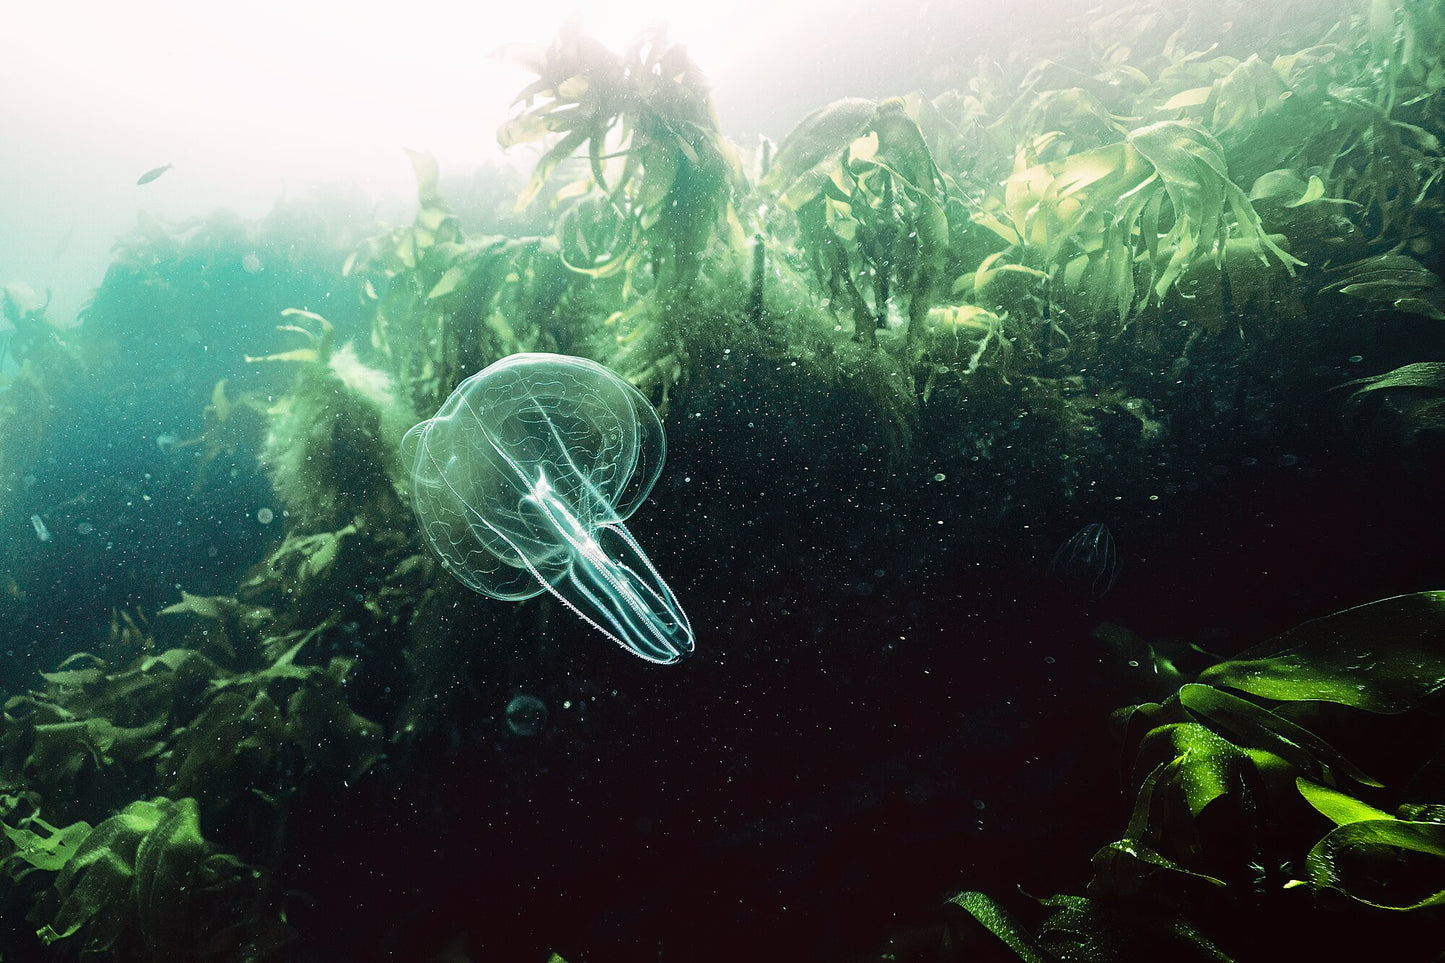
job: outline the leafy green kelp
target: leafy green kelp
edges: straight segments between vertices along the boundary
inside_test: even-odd
[[[215,619],[215,628],[197,634],[208,654],[188,647],[157,651],[146,623],[129,615],[116,619],[111,640],[116,662],[82,652],[45,677],[46,689],[8,699],[0,735],[0,777],[7,789],[3,809],[7,903],[31,906],[8,920],[30,919],[42,943],[73,941],[90,954],[108,950],[124,958],[258,959],[291,938],[267,872],[249,861],[271,857],[277,820],[296,785],[286,773],[320,766],[341,778],[355,778],[378,757],[376,726],[346,710],[338,690],[346,665],[304,669],[293,661],[305,639],[258,672],[226,671],[215,660],[234,661],[237,620],[255,625],[257,612],[227,611],[225,603],[192,597],[176,609]],[[215,841],[218,835],[237,848],[229,852]]]
[[[159,798],[151,802],[137,801],[93,828],[82,822],[58,831],[37,845],[17,842],[17,855],[41,871],[58,869],[53,885],[37,899],[31,919],[50,919],[36,931],[41,943],[48,945],[69,940],[80,940],[87,956],[107,951],[126,958],[236,959],[264,957],[286,943],[292,934],[261,902],[265,877],[254,867],[216,849],[202,837],[196,800]],[[29,831],[7,829],[13,840]],[[63,863],[56,867],[59,852],[70,851]]]
[[[1040,901],[1047,917],[1030,934],[994,898],[966,892],[954,901],[1026,960],[1128,960],[1149,956],[1209,960],[1266,958],[1285,949],[1338,955],[1342,947],[1365,947],[1385,932],[1401,951],[1440,926],[1439,907],[1445,903],[1445,784],[1440,767],[1439,694],[1445,687],[1445,593],[1429,592],[1386,599],[1309,622],[1204,672],[1166,701],[1133,706],[1118,713],[1136,798],[1125,836],[1096,853],[1087,897],[1062,896]]]

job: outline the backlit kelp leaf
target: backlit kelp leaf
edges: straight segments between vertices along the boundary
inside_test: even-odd
[[[1144,747],[1138,757],[1143,766],[1161,748],[1178,754],[1159,763],[1142,779],[1123,838],[1093,853],[1091,891],[1105,890],[1117,895],[1147,893],[1163,874],[1171,877],[1173,888],[1198,889],[1199,883],[1224,887],[1222,880],[1185,865],[1181,860],[1194,860],[1205,847],[1199,828],[1199,817],[1213,801],[1235,796],[1235,807],[1240,812],[1254,810],[1253,796],[1260,779],[1251,778],[1252,757],[1194,722],[1161,727],[1148,734],[1156,742],[1153,750]]]
[[[927,315],[930,331],[934,336],[934,350],[938,351],[940,357],[952,357],[951,363],[963,363],[961,374],[970,375],[976,372],[985,359],[1001,367],[1005,367],[1012,347],[1005,335],[1003,319],[992,312],[974,305],[964,304],[930,308]],[[928,401],[937,372],[932,370],[923,388],[923,399]]]
[[[1118,736],[1125,760],[1134,760],[1144,739],[1158,727],[1182,721],[1175,699],[1169,701],[1168,705],[1155,702],[1146,702],[1120,708],[1110,714],[1111,726]]]
[[[1346,794],[1302,779],[1296,780],[1300,793],[1313,807],[1336,823],[1338,828],[1319,840],[1305,861],[1313,885],[1338,889],[1361,901],[1384,908],[1407,910],[1445,903],[1445,823],[1435,820],[1400,819]]]
[[[471,264],[456,264],[449,268],[436,283],[426,294],[426,300],[434,300],[453,292],[466,280],[471,270]]]
[[[964,891],[953,897],[950,903],[963,909],[975,920],[1012,950],[1025,963],[1053,963],[1055,958],[1044,950],[1037,940],[1006,911],[997,900],[983,893],[974,891]]]
[[[1252,133],[1264,117],[1280,108],[1290,96],[1290,91],[1277,73],[1256,55],[1251,55],[1226,76],[1214,84],[1214,107],[1210,127],[1212,133],[1226,143],[1238,143]]]
[[[1417,315],[1435,320],[1445,320],[1445,309],[1442,309],[1442,299],[1410,296],[1395,299],[1394,307],[1404,313]]]
[[[123,959],[261,959],[293,936],[265,897],[266,875],[255,867],[217,850],[201,836],[199,808],[195,800],[158,798],[150,801],[136,801],[88,832],[73,857],[62,866],[51,887],[40,895],[31,919],[47,921],[35,932],[44,945],[76,938],[75,952],[86,958],[109,951]],[[239,923],[247,934],[242,940],[230,931]]]
[[[134,659],[121,671],[112,671],[106,663],[91,655],[89,669],[64,670],[41,691],[14,698],[6,704],[5,738],[0,740],[0,757],[8,770],[23,775],[27,785],[43,796],[47,815],[56,822],[70,822],[100,806],[117,805],[133,797],[144,784],[149,761],[162,750],[177,699],[199,691],[211,676],[211,671],[179,673],[159,663],[159,657],[146,655]],[[68,672],[95,674],[85,685],[73,685]],[[79,664],[73,657],[64,664]]]
[[[640,224],[644,230],[652,228],[665,211],[668,198],[675,187],[683,158],[678,152],[666,149],[656,144],[647,144],[628,157],[629,163],[637,166],[642,172],[641,180],[636,193],[636,206],[640,214]]]
[[[818,281],[830,294],[830,310],[853,329],[854,339],[871,345],[905,308],[909,341],[921,334],[948,247],[947,187],[906,100],[896,98],[876,105],[869,101],[841,101],[814,115],[785,145],[763,188],[779,191],[778,206],[795,211],[802,249]]]
[[[844,149],[867,130],[877,110],[877,102],[862,98],[843,98],[816,110],[804,117],[784,139],[761,186],[770,191],[791,194],[793,185],[817,167],[831,163]],[[809,199],[819,188],[826,175],[820,170],[810,190],[802,190],[787,203],[794,208]]]
[[[1065,272],[1065,279],[1069,286],[1082,292],[1087,302],[1098,317],[1107,317],[1111,314],[1121,319],[1128,317],[1138,297],[1135,276],[1134,252],[1126,241],[1127,231],[1111,228],[1105,235],[1098,249],[1076,259]],[[1076,276],[1073,272],[1075,262],[1081,269]]]
[[[1290,169],[1280,169],[1268,172],[1256,179],[1248,194],[1250,201],[1257,205],[1263,202],[1271,202],[1287,208],[1293,208],[1323,200],[1338,204],[1349,203],[1338,199],[1326,199],[1324,183],[1319,176],[1312,174],[1307,181]]]
[[[1198,677],[1200,682],[1279,701],[1317,700],[1342,704],[1372,712],[1392,714],[1408,711],[1445,686],[1445,592],[1435,591],[1396,596],[1359,606],[1299,625],[1229,661],[1207,669]]]
[[[1197,818],[1209,804],[1240,785],[1239,774],[1243,766],[1251,765],[1250,755],[1203,725],[1193,722],[1168,724],[1152,729],[1141,744],[1140,756],[1144,759],[1155,758],[1161,741],[1166,741],[1174,755],[1175,768],[1166,774],[1184,799],[1192,816]]]
[[[1186,108],[1203,106],[1210,98],[1213,92],[1213,86],[1203,86],[1188,89],[1174,95],[1158,108],[1162,112],[1181,110]]]
[[[1335,291],[1367,302],[1377,309],[1393,309],[1437,320],[1445,320],[1445,285],[1436,274],[1406,254],[1388,253],[1367,258],[1338,267],[1329,272],[1340,276],[1321,289],[1321,293]]]
[[[642,235],[642,222],[640,216],[620,210],[601,195],[584,198],[564,211],[557,221],[557,236],[561,261],[571,271],[600,279],[613,276],[625,270],[630,271],[639,263],[643,253],[638,243]]]
[[[1165,847],[1181,858],[1199,852],[1200,842],[1197,820],[1178,805],[1190,793],[1184,788],[1199,771],[1198,764],[1190,760],[1186,752],[1156,765],[1141,781],[1128,825],[1122,838],[1098,850],[1091,861],[1092,870],[1091,891],[1105,891],[1118,895],[1146,893],[1163,875],[1170,877],[1175,887],[1192,888],[1200,883],[1223,886],[1223,882],[1214,877],[1197,872],[1159,851]],[[1238,773],[1242,768],[1235,764],[1228,766]],[[1236,775],[1232,780],[1237,784],[1242,782]]]
[[[31,815],[26,822],[31,826],[37,827],[43,831],[43,835],[27,827],[13,827],[0,821],[0,828],[16,847],[12,855],[41,870],[58,871],[77,851],[79,845],[90,832],[92,828],[90,824],[82,820],[60,828],[51,825],[36,815]]]
[[[279,325],[276,330],[286,333],[298,334],[307,339],[311,346],[264,356],[245,356],[246,363],[277,362],[325,363],[330,356],[333,343],[334,326],[325,318],[306,309],[288,308],[281,311],[282,317],[292,317],[315,324],[317,330],[313,332],[309,327],[294,323]]]
[[[145,834],[137,848],[134,873],[134,895],[137,915],[141,930],[155,938],[169,930],[183,931],[189,928],[190,891],[207,852],[207,846],[202,836],[197,800],[187,797],[162,806],[153,828]]]
[[[1445,393],[1445,362],[1418,362],[1402,366],[1384,374],[1347,382],[1345,386],[1362,385],[1351,395],[1351,400],[1377,391],[1400,390],[1411,390],[1429,394]]]
[[[1022,167],[1005,182],[1004,204],[1013,228],[1012,234],[1031,247],[1039,248],[1050,261],[1094,211],[1107,208],[1114,212],[1116,220],[1131,226],[1149,195],[1139,195],[1157,176],[1149,162],[1125,142],[1073,154],[1062,160]]]
[[[1012,224],[1006,227],[991,215],[978,218],[1008,240],[1021,242],[1049,262],[1078,251],[1064,276],[1070,286],[1083,290],[1096,310],[1113,307],[1124,321],[1128,312],[1164,295],[1193,264],[1211,261],[1218,265],[1230,240],[1246,246],[1255,257],[1266,261],[1270,255],[1290,272],[1301,263],[1266,233],[1246,194],[1230,178],[1222,146],[1209,132],[1193,124],[1167,121],[1129,131],[1123,142],[1100,147],[1041,164],[1024,165],[1031,153],[1019,152],[1018,168],[1005,184],[1004,207]],[[1136,299],[1135,262],[1148,268]]]
[[[548,149],[536,165],[533,174],[515,202],[514,211],[521,211],[530,206],[539,195],[552,174],[561,163],[571,158],[577,149],[588,141],[593,132],[586,129],[580,129],[572,132]]]
[[[1163,855],[1149,846],[1133,839],[1124,839],[1109,844],[1096,852],[1092,858],[1092,886],[1105,888],[1111,893],[1127,896],[1143,894],[1162,884],[1172,892],[1187,891],[1196,883],[1219,889],[1226,888],[1226,882],[1213,876],[1195,871]]]
[[[1287,79],[1288,65],[1276,60],[1264,60],[1253,54],[1214,82],[1211,100],[1207,108],[1207,126],[1223,146],[1229,161],[1229,168],[1236,182],[1245,183],[1279,165],[1288,152],[1282,153],[1282,144],[1302,144],[1322,123],[1322,103],[1325,99],[1320,93],[1293,88]],[[1215,63],[1228,63],[1230,58],[1218,58]]]
[[[1244,192],[1230,179],[1222,147],[1209,133],[1184,124],[1160,123],[1130,133],[1129,144],[1153,164],[1173,205],[1175,222],[1160,247],[1174,250],[1167,265],[1158,271],[1154,289],[1159,297],[1190,264],[1196,249],[1201,255],[1221,253],[1229,234],[1225,212],[1233,215],[1233,227],[1238,236],[1253,246],[1258,257],[1264,260],[1266,250],[1291,270],[1302,263],[1291,256],[1264,232],[1258,217]]]
[[[1295,783],[1301,794],[1310,805],[1339,825],[1366,820],[1393,819],[1392,815],[1369,805],[1350,795],[1298,776]]]
[[[1345,403],[1346,412],[1363,413],[1373,430],[1405,449],[1415,448],[1427,440],[1445,437],[1445,362],[1416,362],[1376,376],[1348,382],[1343,387],[1359,386]],[[1396,305],[1402,310],[1408,309],[1402,302]],[[1426,313],[1422,308],[1414,313]]]
[[[311,584],[324,577],[336,562],[343,545],[343,540],[358,533],[358,525],[353,522],[335,531],[323,532],[306,535],[288,534],[283,542],[267,560],[266,565],[271,573],[298,579],[302,584]]]
[[[1181,687],[1178,697],[1181,705],[1213,727],[1227,732],[1235,742],[1265,750],[1278,756],[1309,776],[1331,782],[1342,777],[1364,786],[1377,787],[1383,785],[1356,767],[1325,741],[1306,729],[1261,706],[1207,685],[1192,683]]]
[[[82,669],[65,670],[47,673],[41,673],[41,677],[47,682],[62,689],[82,688],[100,681],[104,676],[103,669],[96,667]]]
[[[52,891],[59,897],[59,905],[51,920],[37,931],[37,936],[47,945],[74,935],[86,926],[85,948],[92,951],[109,949],[120,936],[129,921],[132,910],[130,900],[136,852],[142,840],[160,822],[161,810],[155,803],[136,801],[118,814],[100,823],[86,836],[73,857],[66,863],[56,880]]]
[[[1445,824],[1434,822],[1413,822],[1389,818],[1354,821],[1339,826],[1324,836],[1311,850],[1305,861],[1311,887],[1336,889],[1358,901],[1382,909],[1409,911],[1445,904]]]
[[[182,590],[182,601],[171,605],[161,610],[158,614],[169,615],[190,613],[207,619],[220,620],[224,617],[222,606],[228,602],[234,605],[234,600],[224,596],[198,596]]]
[[[957,294],[972,291],[975,300],[988,296],[993,285],[1005,278],[1022,277],[1031,280],[1026,283],[1044,282],[1049,279],[1048,273],[1038,269],[1015,263],[1001,262],[1006,252],[994,252],[986,257],[973,272],[961,274],[955,281],[951,288],[951,294]]]
[[[1170,911],[1142,913],[1135,907],[1120,904],[1112,899],[1061,895],[1039,900],[1040,904],[1054,911],[1038,931],[1039,942],[1051,957],[1069,963],[1128,963],[1145,960],[1167,960],[1171,963],[1232,963],[1231,958],[1202,933],[1182,914]]]
[[[247,639],[272,618],[272,608],[245,603],[232,596],[198,596],[182,591],[183,600],[160,611],[160,615],[194,615],[211,623],[203,627],[193,627],[188,636],[189,641],[231,659],[236,655],[235,642]],[[146,658],[140,663],[141,672],[149,672],[158,664],[177,672],[212,677],[220,672],[209,657],[192,648],[174,648]]]
[[[467,244],[454,241],[438,241],[427,248],[418,269],[423,276],[417,280],[437,278],[439,283],[440,278],[457,265],[471,250]]]

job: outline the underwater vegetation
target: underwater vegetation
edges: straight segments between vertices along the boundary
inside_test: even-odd
[[[1372,952],[1388,939],[1401,959],[1430,959],[1438,949],[1439,907],[1445,904],[1445,825],[1441,805],[1439,694],[1445,684],[1445,593],[1428,592],[1385,599],[1314,620],[1206,670],[1166,700],[1123,708],[1115,714],[1135,802],[1124,835],[1095,854],[1086,895],[1039,899],[1033,911],[1044,919],[1030,931],[993,896],[965,891],[952,901],[1024,960],[1273,959],[1292,952],[1340,960]]]
[[[353,779],[372,765],[380,750],[378,728],[350,711],[341,695],[348,668],[345,660],[304,668],[293,661],[305,638],[255,670],[236,673],[218,665],[237,656],[226,630],[258,610],[241,611],[232,599],[213,600],[189,596],[172,611],[215,620],[216,631],[196,632],[200,647],[156,650],[148,626],[127,616],[113,623],[109,658],[80,652],[43,677],[44,688],[7,699],[0,746],[9,788],[3,800],[7,905],[29,909],[6,917],[6,946],[35,947],[24,932],[27,922],[43,944],[74,942],[86,956],[107,953],[123,958],[262,959],[291,938],[270,872],[262,866],[276,816],[297,788],[296,775],[316,767]]]
[[[1090,517],[1053,564],[1080,607],[1123,604],[1147,541],[1139,505],[1228,503],[1257,452],[1405,490],[1445,465],[1445,13],[1409,2],[1131,4],[1084,14],[1067,41],[949,65],[950,89],[822,104],[776,144],[728,141],[697,65],[659,30],[617,54],[571,27],[526,61],[537,71],[499,141],[544,145],[511,213],[468,216],[431,157],[412,153],[419,203],[410,225],[378,225],[342,197],[290,202],[257,225],[220,212],[181,226],[141,219],[76,327],[58,326],[34,291],[7,285],[0,338],[0,589],[13,683],[0,720],[0,946],[20,959],[579,958],[1021,959],[1274,959],[1388,945],[1406,955],[1439,931],[1442,894],[1440,593],[1382,584],[1395,571],[1438,587],[1439,565],[1392,545],[1396,568],[1348,572],[1316,590],[1250,600],[1275,640],[1194,673],[1158,658],[1118,714],[1127,797],[1122,836],[1068,808],[1087,789],[1046,782],[985,722],[998,773],[964,759],[944,778],[1014,781],[1060,812],[1016,816],[992,873],[924,835],[914,841],[946,866],[907,870],[909,900],[966,890],[911,934],[888,933],[899,896],[874,878],[865,838],[945,807],[922,779],[897,792],[883,776],[826,813],[865,829],[808,834],[802,790],[773,778],[804,754],[859,780],[864,735],[937,710],[928,693],[1002,699],[967,687],[1037,641],[1024,636],[988,651],[944,603],[1025,610],[1060,539]],[[1096,852],[1083,893],[1035,901],[1008,890],[1059,857],[1019,840],[1071,815]],[[587,623],[649,661],[676,662],[694,648],[681,600],[708,619],[707,643],[662,684],[628,675],[634,661],[574,644]],[[1071,758],[1084,727],[1020,685],[1050,746]],[[729,905],[726,875],[688,872],[738,851],[762,895]],[[568,814],[601,802],[623,829],[578,831]],[[772,864],[796,837],[834,848],[791,867]],[[676,594],[623,524],[637,511]],[[642,884],[599,893],[592,866]],[[755,824],[724,823],[732,804],[768,810]],[[807,891],[837,904],[793,922]],[[1207,616],[1178,604],[1181,637]],[[946,648],[915,628],[948,624]],[[700,842],[675,827],[722,825]],[[971,825],[964,805],[939,822]]]

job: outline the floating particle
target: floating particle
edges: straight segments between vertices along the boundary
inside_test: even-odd
[[[51,534],[40,515],[36,514],[31,514],[30,520],[39,541],[46,542],[50,539]]]

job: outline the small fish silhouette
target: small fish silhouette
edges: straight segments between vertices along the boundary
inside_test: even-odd
[[[172,162],[171,163],[150,169],[140,176],[136,183],[138,186],[147,184],[157,179],[174,166]]]

